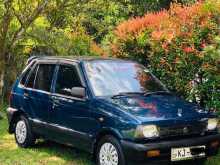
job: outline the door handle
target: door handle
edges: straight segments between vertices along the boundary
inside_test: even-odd
[[[58,105],[54,102],[53,102],[52,109],[56,109],[54,108]]]
[[[60,103],[60,101],[55,99],[54,98],[52,107],[54,110],[56,106],[57,107]]]
[[[58,100],[53,100],[54,105],[55,104],[59,104],[61,102]]]
[[[23,99],[28,99],[29,95],[26,91],[23,96],[25,98]]]

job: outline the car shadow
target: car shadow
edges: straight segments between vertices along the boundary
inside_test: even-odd
[[[35,149],[41,152],[47,152],[47,154],[64,159],[65,161],[77,163],[78,162],[80,162],[80,164],[87,165],[95,165],[95,162],[91,154],[88,153],[83,151],[67,145],[61,144],[47,140],[40,140],[42,139],[38,140],[34,146],[34,150]]]
[[[61,144],[47,140],[38,140],[34,148],[42,152],[46,152],[53,156],[61,157],[63,159],[67,161],[77,162],[84,162],[84,165],[95,165],[95,162],[91,154],[85,152],[81,150],[75,148],[71,146]],[[174,163],[170,162],[166,163],[157,163],[155,164],[162,165],[202,165],[200,161],[195,160],[193,161],[185,161],[180,163],[178,162]],[[151,165],[148,163],[147,163],[147,164]]]

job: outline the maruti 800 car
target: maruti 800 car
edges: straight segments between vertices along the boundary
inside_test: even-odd
[[[9,123],[9,132],[14,134],[17,145],[24,148],[34,145],[36,138],[42,138],[65,144],[71,145],[82,150],[87,151],[95,156],[98,165],[115,165],[138,164],[151,162],[166,161],[177,162],[191,159],[202,160],[217,153],[220,142],[220,136],[218,128],[218,121],[217,116],[213,113],[205,110],[196,104],[190,103],[174,95],[147,69],[142,65],[132,61],[116,59],[96,58],[35,57],[29,60],[27,66],[16,81],[12,89],[10,96],[10,105],[7,110]]]

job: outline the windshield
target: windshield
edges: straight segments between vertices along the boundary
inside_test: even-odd
[[[85,67],[86,73],[87,75],[93,91],[96,96],[112,96],[117,95],[121,93],[141,93],[161,91],[166,91],[165,87],[145,68],[142,65],[132,62],[116,60],[93,60],[95,61],[91,61],[85,62]]]

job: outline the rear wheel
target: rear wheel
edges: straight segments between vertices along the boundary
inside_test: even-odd
[[[17,121],[15,127],[15,138],[16,142],[20,147],[25,148],[32,146],[35,142],[36,139],[35,138],[33,134],[30,126],[28,121],[24,116],[20,116]]]
[[[121,146],[117,139],[112,136],[106,136],[102,138],[98,145],[96,156],[96,158],[98,165],[125,165],[125,161],[124,154],[123,154]]]

